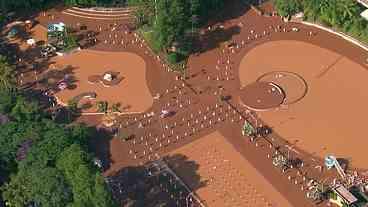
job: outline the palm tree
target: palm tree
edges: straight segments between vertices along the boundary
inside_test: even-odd
[[[3,89],[10,89],[14,88],[16,83],[15,79],[14,68],[8,64],[7,59],[3,56],[0,55],[0,88]]]

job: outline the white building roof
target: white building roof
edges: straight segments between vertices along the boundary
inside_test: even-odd
[[[368,8],[368,0],[357,0],[357,2]]]
[[[344,200],[345,200],[348,205],[349,205],[359,200],[352,194],[352,193],[347,190],[344,186],[340,185],[341,186],[337,186],[334,190],[338,195],[340,197]]]
[[[360,14],[364,19],[366,19],[368,22],[368,9],[364,11]]]

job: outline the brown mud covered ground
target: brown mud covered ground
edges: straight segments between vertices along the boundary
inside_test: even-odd
[[[71,67],[71,74],[74,78],[76,87],[60,91],[57,95],[62,102],[66,103],[72,98],[84,92],[95,92],[97,95],[96,101],[107,101],[111,104],[117,103],[121,103],[122,108],[126,108],[125,111],[132,112],[144,112],[152,106],[153,102],[152,96],[146,84],[146,66],[143,58],[133,53],[121,52],[112,53],[99,51],[83,50],[82,51],[65,57],[57,57],[53,59],[57,64]],[[119,73],[117,78],[122,77],[122,81],[116,85],[108,87],[105,86],[101,83],[92,83],[88,82],[88,77],[95,75],[99,75],[101,76],[108,71]]]
[[[322,157],[328,154],[334,154],[338,157],[350,156],[353,166],[364,168],[368,165],[368,160],[362,159],[365,155],[365,149],[368,143],[362,136],[359,129],[364,128],[364,120],[368,115],[364,109],[368,102],[368,95],[363,92],[368,86],[367,69],[341,55],[325,49],[307,43],[292,41],[276,41],[263,44],[253,49],[245,56],[240,65],[240,81],[243,86],[255,80],[261,75],[274,71],[288,71],[299,74],[307,83],[308,89],[303,99],[293,104],[286,105],[287,108],[267,111],[259,113],[259,116],[284,138],[291,142],[297,141],[300,148]],[[260,61],[259,56],[267,57]],[[292,86],[285,91],[294,90]],[[295,90],[299,90],[296,85]]]
[[[199,44],[202,52],[189,58],[187,80],[175,80],[176,74],[167,72],[154,55],[150,54],[145,46],[140,47],[140,42],[126,45],[116,44],[123,39],[125,43],[135,39],[134,34],[125,34],[123,29],[111,32],[108,25],[114,22],[108,22],[78,19],[57,13],[54,22],[64,21],[68,24],[85,23],[89,29],[97,30],[101,24],[104,28],[98,35],[98,45],[88,48],[112,52],[127,52],[134,53],[142,57],[146,65],[146,83],[142,82],[142,86],[147,84],[151,97],[160,92],[163,96],[159,99],[153,101],[153,105],[143,114],[122,115],[115,127],[119,130],[118,137],[123,134],[134,135],[132,139],[125,142],[117,138],[113,138],[103,131],[92,140],[97,156],[110,162],[105,174],[111,175],[128,166],[136,166],[164,156],[178,149],[186,153],[187,149],[182,147],[197,140],[202,149],[188,149],[194,155],[192,159],[200,164],[198,173],[205,180],[209,176],[206,161],[199,157],[202,151],[212,153],[207,145],[218,149],[220,155],[235,163],[233,167],[245,176],[249,185],[255,188],[260,199],[283,206],[288,205],[302,207],[313,206],[300,188],[305,185],[294,171],[289,171],[283,175],[279,169],[274,168],[267,154],[273,154],[268,142],[262,139],[253,144],[245,137],[241,136],[241,129],[245,118],[260,116],[261,120],[250,119],[258,124],[263,120],[274,129],[272,143],[276,146],[292,145],[298,151],[290,154],[306,161],[302,171],[312,178],[324,178],[327,172],[319,173],[314,166],[321,164],[316,156],[312,161],[311,152],[320,157],[327,153],[332,153],[338,156],[347,157],[353,156],[352,163],[356,166],[364,168],[366,160],[357,149],[358,145],[364,147],[355,127],[360,125],[366,98],[362,90],[366,85],[365,75],[367,67],[365,63],[367,52],[334,35],[311,27],[293,23],[283,23],[279,17],[262,17],[235,2],[225,10],[223,14],[232,14],[231,18],[225,15],[224,21],[220,21],[223,29],[204,28],[205,32]],[[304,98],[286,108],[258,113],[249,112],[239,101],[240,89],[244,84],[255,81],[263,74],[280,69],[296,73],[306,80],[308,90]],[[214,192],[222,196],[228,188],[214,187],[209,184],[194,190],[211,202],[225,201]],[[158,116],[163,108],[175,111],[175,115],[164,119]],[[221,180],[217,184],[236,187],[244,182]],[[230,102],[221,102],[218,95],[232,95]],[[233,41],[239,46],[227,47],[222,43],[229,40]],[[213,174],[214,178],[225,173],[226,165],[221,166],[221,172]],[[46,25],[50,20],[45,17],[39,17],[41,24]],[[296,98],[300,91],[288,91],[286,95],[294,94]],[[291,32],[291,27],[298,27],[300,32]],[[101,117],[94,117],[90,119],[94,124]],[[88,118],[83,117],[79,120],[89,122]],[[354,120],[353,124],[347,124],[347,120]],[[285,86],[296,83],[291,80]],[[148,116],[148,112],[155,112],[153,116]],[[309,36],[311,30],[315,35]],[[274,197],[278,191],[281,195]],[[239,158],[240,154],[247,159]],[[241,199],[240,195],[233,200]],[[103,43],[107,38],[109,43]],[[309,126],[307,131],[303,126]],[[115,32],[117,36],[114,44]],[[182,175],[184,180],[189,179]]]
[[[200,183],[205,183],[203,187],[199,188],[191,185],[197,183],[192,181],[192,177],[188,176],[191,168],[180,161],[182,160],[172,160],[171,166],[173,166],[173,170],[193,189],[198,189],[194,192],[209,206],[214,207],[234,206],[245,207],[254,207],[279,206],[288,207],[292,206],[253,166],[239,153],[227,141],[218,131],[216,131],[197,140],[185,146],[171,152],[170,154],[181,154],[186,155],[187,159],[195,161],[199,166],[197,172],[201,177]]]

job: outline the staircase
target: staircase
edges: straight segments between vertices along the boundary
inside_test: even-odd
[[[134,20],[134,14],[133,16],[134,8],[86,8],[72,7],[63,11],[62,13],[66,15],[82,18],[86,19],[99,20],[126,20],[130,21]]]

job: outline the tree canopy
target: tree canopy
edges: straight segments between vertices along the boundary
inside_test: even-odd
[[[45,207],[68,207],[72,206],[85,207],[112,207],[117,206],[98,169],[92,163],[92,156],[87,150],[87,139],[91,136],[90,131],[85,125],[75,125],[66,126],[58,124],[49,119],[47,115],[41,111],[36,101],[26,99],[22,94],[22,91],[10,90],[6,87],[0,87],[0,113],[9,117],[9,122],[1,125],[0,136],[0,168],[1,176],[0,182],[2,195],[9,207],[22,207],[30,204],[34,204]]]
[[[0,55],[0,89],[7,90],[8,90],[15,87],[15,82],[16,84],[15,77],[15,72],[14,67],[10,66],[7,61],[6,57]]]
[[[279,14],[283,16],[290,16],[300,11],[304,12],[305,19],[314,22],[318,22],[328,26],[336,28],[364,42],[368,42],[368,25],[367,21],[363,19],[360,15],[362,9],[358,2],[354,0],[275,0],[275,6]]]
[[[302,1],[298,0],[276,0],[275,3],[276,8],[277,8],[280,15],[282,16],[286,16],[297,13],[297,12],[301,11],[302,7]]]
[[[143,27],[149,30],[151,37],[147,38],[155,41],[150,41],[152,48],[156,51],[163,51],[166,53],[175,47],[175,52],[169,53],[168,60],[171,62],[177,62],[189,55],[192,50],[192,38],[193,32],[197,31],[198,27],[207,21],[209,15],[218,11],[224,6],[224,0],[193,0],[189,1],[185,0],[169,0],[171,1],[163,0],[128,0],[128,4],[137,8],[135,15],[136,15],[138,21],[138,25]]]
[[[11,177],[11,182],[5,185],[5,190],[3,194],[4,199],[7,201],[9,206],[22,207],[33,202],[40,206],[47,207],[61,207],[66,206],[69,201],[70,201],[71,195],[70,189],[69,189],[61,172],[54,168],[48,167],[43,168],[35,167],[29,167],[31,168],[21,170],[15,175]]]

